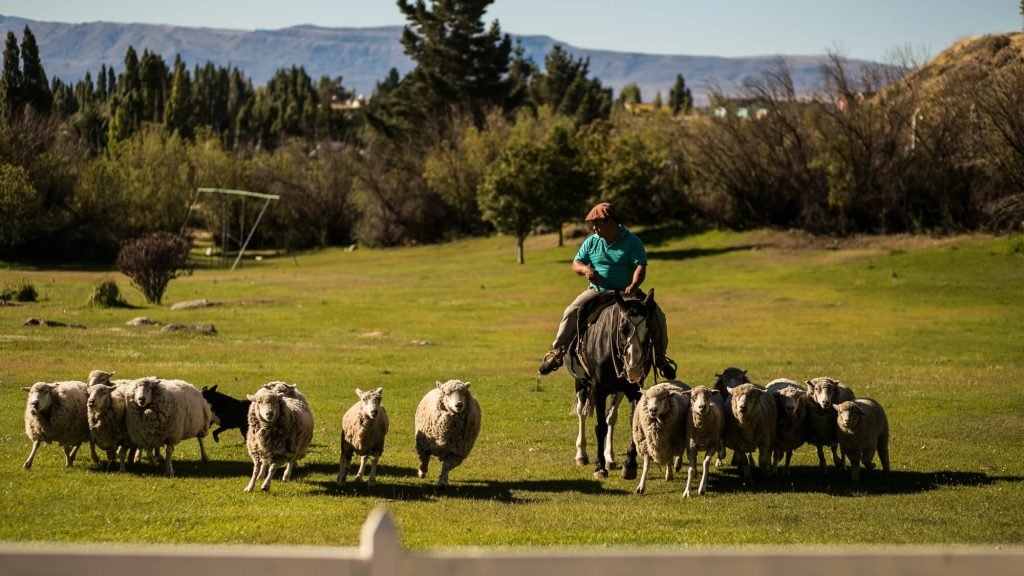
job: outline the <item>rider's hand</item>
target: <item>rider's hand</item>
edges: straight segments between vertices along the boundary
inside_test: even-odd
[[[586,274],[586,277],[588,281],[596,286],[600,286],[600,277],[596,271],[593,267],[589,267]]]

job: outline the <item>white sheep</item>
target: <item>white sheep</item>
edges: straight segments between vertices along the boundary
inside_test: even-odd
[[[684,393],[691,399],[686,431],[688,467],[686,485],[683,495],[686,498],[690,497],[691,484],[696,465],[697,453],[702,450],[706,452],[702,464],[702,472],[698,490],[699,495],[705,494],[709,462],[713,454],[717,454],[721,449],[726,419],[725,407],[721,392],[716,389],[698,386]]]
[[[734,387],[731,392],[730,411],[732,417],[728,418],[726,426],[725,445],[740,453],[741,467],[745,478],[751,478],[752,454],[757,449],[759,467],[762,473],[770,474],[772,470],[771,466],[772,448],[777,425],[777,408],[774,400],[764,387],[749,383]]]
[[[343,486],[353,454],[357,454],[361,457],[356,479],[362,479],[367,459],[372,458],[371,469],[366,483],[370,487],[375,486],[377,465],[384,448],[385,440],[389,427],[389,419],[385,408],[381,405],[382,395],[382,387],[375,390],[365,392],[356,387],[355,392],[360,399],[350,407],[342,418],[340,446],[341,451],[337,481],[338,486]]]
[[[808,409],[806,417],[807,443],[816,446],[820,469],[824,472],[827,468],[823,449],[826,445],[831,449],[834,466],[841,471],[844,467],[842,457],[838,452],[835,404],[853,400],[855,396],[852,390],[837,380],[829,377],[819,377],[807,381]]]
[[[174,447],[184,439],[197,438],[203,463],[208,461],[203,439],[208,432],[212,419],[212,411],[198,389],[190,383],[180,380],[165,380],[155,377],[143,377],[132,382],[126,412],[126,425],[131,442],[140,449],[155,450],[164,447],[164,469],[169,478],[174,476],[172,461]]]
[[[835,405],[837,413],[838,440],[845,456],[851,461],[851,478],[853,482],[859,482],[859,467],[862,463],[868,470],[874,467],[872,460],[876,451],[884,471],[888,472],[890,468],[888,445],[889,433],[887,417],[881,405],[871,398],[860,398]]]
[[[22,388],[28,395],[24,417],[26,434],[32,442],[31,452],[24,464],[24,469],[30,469],[41,443],[57,442],[64,449],[67,467],[71,467],[82,442],[89,440],[91,445],[87,414],[87,384],[79,381],[37,382],[30,387]]]
[[[248,417],[249,430],[246,439],[247,448],[253,461],[253,473],[244,491],[249,493],[253,490],[258,479],[262,478],[261,490],[269,491],[272,478],[277,467],[285,465],[282,481],[289,481],[298,461],[305,457],[312,439],[314,422],[311,410],[295,387],[281,382],[274,386],[266,385],[247,397],[250,402]]]
[[[777,468],[784,454],[785,460],[782,472],[784,476],[790,476],[790,464],[793,452],[805,443],[807,438],[806,418],[810,401],[804,388],[792,380],[781,378],[767,383],[766,388],[776,401],[778,412],[777,429],[773,449],[773,467]]]
[[[731,392],[733,388],[742,384],[751,382],[747,375],[747,371],[736,367],[728,367],[720,373],[716,373],[715,378],[714,388],[720,392],[726,411],[726,417],[727,427],[734,422],[731,416]],[[745,456],[742,458],[734,452],[731,463],[742,468],[746,460]],[[726,447],[724,441],[714,466],[719,467],[726,454]]]
[[[632,424],[633,439],[638,453],[643,459],[643,465],[639,483],[634,491],[638,494],[644,494],[649,466],[651,460],[665,467],[665,481],[672,481],[674,459],[679,458],[686,452],[686,424],[689,407],[689,399],[683,395],[682,388],[672,383],[664,382],[655,385],[644,391],[637,403]]]
[[[448,486],[448,473],[462,463],[469,454],[479,433],[481,422],[481,412],[479,404],[469,391],[470,383],[457,380],[450,380],[444,383],[436,381],[435,388],[426,393],[419,403],[415,416],[415,443],[420,462],[418,477],[423,479],[427,472],[430,456],[436,456],[442,463],[437,486],[443,490]]]
[[[90,373],[88,380],[88,398],[87,403],[88,423],[92,439],[96,445],[107,453],[108,459],[107,470],[116,459],[119,463],[119,471],[124,472],[127,453],[135,447],[128,434],[126,419],[127,402],[132,388],[132,380],[110,380],[114,373],[100,370],[95,370]]]

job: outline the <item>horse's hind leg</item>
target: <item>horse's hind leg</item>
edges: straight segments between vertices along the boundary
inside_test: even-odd
[[[608,473],[605,460],[604,449],[605,438],[608,431],[608,427],[607,420],[603,417],[599,416],[595,418],[595,434],[597,445],[595,470],[593,474],[594,478],[600,480],[607,479]],[[605,415],[607,397],[603,394],[597,392],[594,396],[596,414]]]
[[[578,418],[578,433],[576,441],[576,464],[581,466],[589,463],[589,459],[586,451],[586,436],[587,432],[586,427],[587,412],[586,399],[586,389],[577,384],[576,397],[574,405],[574,411]]]
[[[617,465],[615,461],[615,456],[613,446],[613,441],[615,426],[618,418],[619,406],[623,396],[621,393],[616,393],[612,399],[607,414],[606,420],[608,425],[608,429],[605,440],[605,448],[604,453],[607,469],[615,469]]]

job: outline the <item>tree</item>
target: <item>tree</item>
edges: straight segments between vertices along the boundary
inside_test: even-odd
[[[3,56],[3,69],[0,78],[0,112],[7,118],[19,114],[24,103],[23,86],[23,79],[20,64],[20,51],[17,43],[17,39],[13,32],[8,31]]]
[[[684,77],[678,73],[675,82],[669,93],[669,106],[673,115],[680,115],[678,114],[688,115],[692,110],[693,103],[692,92],[686,85]]]
[[[188,240],[180,236],[166,232],[154,232],[123,244],[118,256],[116,264],[117,269],[130,278],[133,285],[140,289],[148,303],[160,304],[168,283],[177,277],[188,274],[187,261],[190,245]]]
[[[29,240],[34,227],[33,222],[41,213],[42,201],[27,172],[23,167],[0,162],[0,254],[7,256],[13,255],[15,248]]]
[[[22,77],[23,81],[22,92],[26,104],[30,106],[37,112],[43,115],[49,114],[52,107],[53,98],[47,78],[40,59],[38,47],[34,36],[27,25],[24,29],[21,47],[22,69]]]
[[[530,92],[533,102],[538,106],[547,105],[555,112],[575,119],[578,125],[588,124],[598,119],[604,119],[608,117],[611,107],[612,97],[611,90],[602,86],[599,80],[587,78],[589,71],[589,59],[575,59],[559,45],[555,45],[545,58],[545,68],[543,73],[535,75],[530,84]]]
[[[546,108],[542,108],[536,117],[527,111],[521,112],[506,145],[499,158],[490,165],[478,193],[478,201],[484,218],[500,232],[516,237],[517,263],[524,263],[523,246],[526,237],[535,226],[544,225],[558,228],[568,218],[578,214],[583,200],[592,190],[576,143],[573,121],[565,116],[551,114]]]
[[[109,127],[109,141],[114,142],[122,141],[138,131],[143,117],[143,102],[139,60],[136,51],[130,45],[126,52],[125,61],[125,70],[121,75],[111,102],[111,121]],[[108,68],[108,75],[113,75],[113,70]]]
[[[503,152],[500,159],[491,167],[479,192],[478,200],[485,219],[493,224],[498,231],[514,236],[516,243],[516,260],[519,265],[524,263],[524,241],[541,216],[542,191],[546,185],[545,151],[539,143],[528,141],[511,143]]]
[[[642,97],[640,87],[635,83],[629,83],[623,87],[616,102],[621,105],[634,104],[638,104],[642,102]]]
[[[192,137],[194,126],[195,109],[192,94],[192,86],[189,72],[178,54],[175,59],[173,76],[170,93],[166,106],[164,122],[169,132],[177,132],[183,137],[187,139]]]
[[[396,107],[394,111],[402,116],[397,119],[411,126],[420,126],[429,119],[436,118],[445,126],[452,113],[467,112],[478,126],[482,125],[488,108],[507,106],[513,83],[508,77],[512,48],[511,38],[502,32],[496,20],[486,29],[482,17],[494,0],[431,0],[429,9],[424,0],[398,0],[398,6],[409,22],[404,28],[401,40],[406,53],[416,62],[416,66],[403,81],[392,97],[406,100],[403,107]]]

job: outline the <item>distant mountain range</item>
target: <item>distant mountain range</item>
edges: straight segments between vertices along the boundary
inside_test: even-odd
[[[176,53],[190,66],[211,61],[219,66],[237,66],[258,86],[264,84],[278,69],[300,64],[314,80],[323,75],[342,76],[344,87],[367,96],[392,67],[403,75],[415,66],[400,44],[401,26],[366,28],[326,28],[306,25],[274,30],[240,30],[99,22],[75,24],[37,21],[0,14],[0,33],[14,32],[20,44],[23,29],[27,24],[38,41],[42,62],[48,76],[74,83],[90,71],[94,79],[102,63],[121,71],[126,50],[131,45],[141,55],[144,49],[161,54],[170,66]],[[644,99],[650,102],[659,91],[666,100],[677,74],[682,74],[699,104],[704,102],[711,86],[717,86],[726,92],[735,92],[745,78],[759,76],[765,69],[773,69],[777,56],[726,57],[642,54],[576,48],[547,36],[512,36],[522,43],[526,56],[542,67],[545,57],[557,43],[576,57],[590,58],[590,73],[617,92],[626,84],[637,83]],[[814,91],[821,83],[819,66],[823,56],[786,56],[796,88],[802,93]]]

